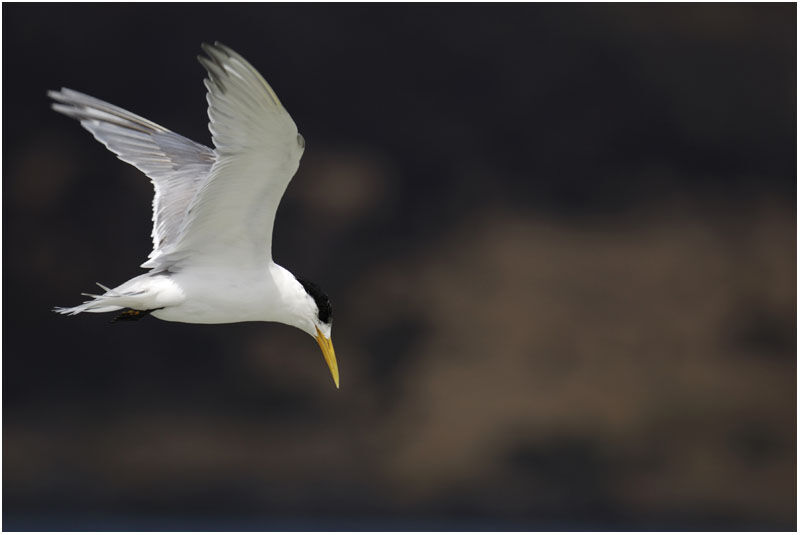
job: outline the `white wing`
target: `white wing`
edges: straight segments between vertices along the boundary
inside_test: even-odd
[[[180,264],[183,259],[194,264],[218,265],[222,264],[243,267],[259,266],[271,261],[271,242],[274,219],[281,197],[298,167],[304,144],[295,124],[269,85],[253,67],[238,54],[221,44],[202,46],[208,57],[198,57],[209,73],[206,81],[209,123],[217,156],[208,178],[200,187],[188,210],[181,228],[181,235],[174,247],[149,261],[145,266],[152,267]]]
[[[54,110],[79,120],[82,126],[122,160],[133,165],[147,175],[153,183],[155,191],[153,202],[153,249],[149,258],[157,257],[161,251],[175,244],[187,209],[201,183],[205,181],[215,159],[214,151],[206,146],[196,143],[161,126],[125,110],[79,92],[62,87],[61,91],[51,91],[47,94],[57,102],[52,105]]]

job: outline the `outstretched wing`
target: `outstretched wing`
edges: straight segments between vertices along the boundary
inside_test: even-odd
[[[153,250],[149,256],[153,258],[176,243],[185,213],[198,188],[207,178],[216,156],[212,149],[181,136],[155,123],[98,99],[63,87],[60,91],[51,91],[47,94],[57,102],[52,105],[54,110],[79,120],[82,126],[122,160],[133,165],[148,176],[154,185],[155,193],[153,201]]]
[[[144,265],[151,267],[188,262],[207,265],[235,265],[239,267],[256,267],[271,261],[271,242],[274,219],[281,197],[298,167],[304,144],[295,124],[263,77],[244,59],[228,47],[216,43],[202,46],[207,55],[198,58],[209,73],[206,81],[209,125],[217,156],[207,180],[202,184],[189,207],[181,228],[181,233],[176,245]]]

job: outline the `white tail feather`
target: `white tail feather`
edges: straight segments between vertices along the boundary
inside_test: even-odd
[[[84,303],[73,307],[55,307],[53,311],[61,314],[74,315],[85,312],[98,313],[111,312],[125,308],[130,308],[140,310],[148,310],[162,307],[169,303],[162,298],[166,297],[161,292],[166,281],[164,277],[155,277],[144,275],[133,279],[116,288],[111,289],[99,283],[95,283],[106,292],[101,295],[84,293],[83,295],[92,298]]]
[[[93,301],[88,301],[80,305],[73,307],[54,307],[53,311],[61,314],[74,315],[84,312],[100,313],[111,312],[124,308],[120,306],[101,306]]]
[[[83,293],[81,295],[92,298],[92,299],[74,307],[55,307],[52,311],[62,314],[73,315],[84,312],[100,313],[105,312],[111,312],[125,307],[118,305],[111,305],[109,302],[110,299],[121,297],[120,295],[101,283],[96,282],[97,286],[104,290],[105,294],[102,295]]]

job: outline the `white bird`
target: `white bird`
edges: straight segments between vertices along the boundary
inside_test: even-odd
[[[153,250],[142,266],[150,271],[111,289],[97,283],[104,291],[103,295],[83,294],[93,298],[76,307],[54,309],[62,314],[123,311],[116,319],[139,319],[148,314],[166,321],[207,324],[252,321],[280,322],[301,329],[316,339],[338,389],[339,373],[331,338],[332,310],[328,297],[314,284],[298,278],[272,260],[271,245],[274,219],[281,197],[297,169],[305,143],[294,122],[264,78],[240,55],[219,43],[201,45],[207,56],[197,56],[208,73],[206,80],[209,123],[214,149],[201,145],[148,120],[100,100],[66,88],[49,92],[54,110],[79,120],[82,126],[122,160],[136,167],[151,179],[155,190],[153,202]]]

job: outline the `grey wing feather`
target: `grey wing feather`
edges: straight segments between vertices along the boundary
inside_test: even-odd
[[[220,43],[201,46],[207,55],[199,58],[209,73],[204,82],[207,89],[209,127],[217,156],[208,178],[199,188],[187,211],[177,243],[151,259],[144,267],[178,266],[183,262],[205,263],[214,265],[229,264],[262,268],[271,258],[271,242],[276,211],[285,190],[298,167],[304,149],[295,124],[273,90],[255,68],[240,55]]]
[[[154,185],[155,193],[153,201],[153,250],[148,257],[153,258],[161,250],[177,241],[184,216],[200,185],[205,181],[216,158],[216,153],[210,148],[190,140],[159,125],[116,106],[76,91],[63,88],[59,91],[50,91],[47,95],[57,102],[51,106],[57,111],[80,121],[82,126],[122,160],[133,165],[148,176]]]

